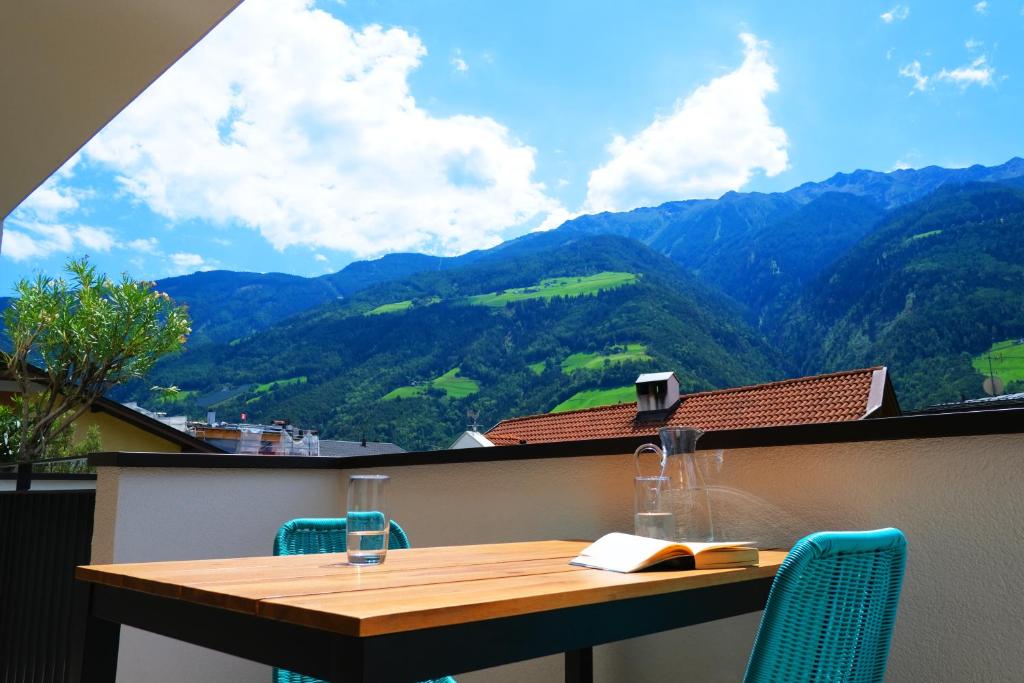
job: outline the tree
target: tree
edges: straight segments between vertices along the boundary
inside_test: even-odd
[[[2,317],[12,350],[0,355],[11,378],[17,383],[19,393],[14,403],[14,413],[6,422],[17,430],[17,437],[4,440],[15,447],[16,460],[25,462],[68,452],[73,423],[92,406],[95,400],[114,386],[144,376],[161,357],[180,350],[191,330],[186,308],[175,305],[167,294],[155,291],[152,283],[135,281],[125,275],[118,283],[103,275],[98,275],[86,258],[67,262],[68,279],[39,276],[34,280],[21,279],[15,286],[16,297]]]

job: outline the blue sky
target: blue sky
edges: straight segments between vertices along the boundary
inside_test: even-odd
[[[240,8],[140,97],[7,219],[0,255],[0,294],[18,277],[57,270],[69,256],[86,253],[105,270],[152,278],[216,268],[315,275],[339,269],[350,261],[399,250],[455,254],[559,223],[582,212],[628,209],[675,199],[718,196],[728,190],[776,191],[857,168],[992,165],[1024,153],[1024,47],[1024,1],[885,3],[644,3],[642,9],[611,2],[408,2],[246,0]]]

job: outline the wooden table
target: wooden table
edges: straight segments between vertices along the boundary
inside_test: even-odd
[[[588,543],[573,540],[391,550],[384,565],[359,568],[344,565],[345,554],[292,556],[87,566],[79,567],[81,651],[72,681],[114,681],[121,623],[209,648],[333,681],[407,682],[566,652],[566,681],[592,680],[591,646],[760,610],[765,604],[771,581],[786,553],[762,550],[760,567],[738,569],[620,574],[571,566],[567,563]]]

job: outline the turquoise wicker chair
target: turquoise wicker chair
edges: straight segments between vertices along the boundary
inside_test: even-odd
[[[344,518],[301,518],[289,521],[282,525],[275,538],[273,552],[274,556],[287,555],[345,552],[347,546],[346,531],[348,521]],[[324,683],[318,679],[295,673],[282,669],[274,668],[272,680],[275,683]],[[388,537],[388,549],[404,549],[410,547],[408,537],[404,531],[395,521],[391,519]],[[455,679],[447,677],[423,683],[456,683]]]
[[[820,532],[801,539],[787,556],[774,580],[745,676],[745,683],[796,681],[833,681],[845,683],[871,683],[883,681],[906,560],[906,540],[899,530],[890,528],[863,532]]]

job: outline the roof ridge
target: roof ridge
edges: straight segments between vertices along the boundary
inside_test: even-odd
[[[737,387],[715,389],[685,394],[681,396],[680,404],[676,406],[676,411],[687,399],[696,397],[748,392],[805,382],[833,379],[837,377],[852,376],[883,370],[887,367],[882,365],[855,369],[838,371],[830,373],[811,375]],[[504,425],[516,424],[523,421],[560,416],[565,416],[584,413],[589,414],[595,414],[605,411],[621,409],[627,406],[637,406],[636,400],[626,403],[621,403],[564,411],[556,413],[543,413],[507,418],[500,421],[484,434],[489,434]]]
[[[886,369],[886,366],[873,366],[871,367],[806,376],[737,387],[710,390],[685,394],[680,397],[684,400],[691,397],[715,394],[736,393],[814,380],[823,380],[843,376],[854,375]]]

